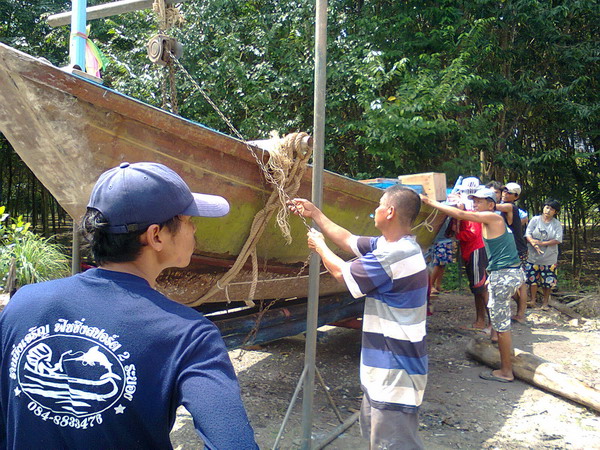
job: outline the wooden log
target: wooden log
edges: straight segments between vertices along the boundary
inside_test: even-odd
[[[593,296],[586,296],[570,302],[564,305],[570,308],[572,308],[575,306],[576,306],[592,297]]]
[[[513,372],[516,377],[535,386],[556,394],[600,412],[600,391],[574,378],[563,371],[561,366],[552,363],[530,353],[514,348],[515,355],[512,360],[513,364]],[[500,368],[500,357],[498,349],[487,339],[472,339],[467,346],[467,353],[479,361],[494,368]]]
[[[570,307],[563,304],[551,298],[550,300],[549,298],[549,305],[557,310],[562,313],[573,319],[584,320],[585,320],[585,318],[576,312],[571,309],[570,308]]]
[[[153,3],[154,0],[122,0],[101,5],[93,6],[86,9],[87,16],[87,20],[102,18],[139,10],[144,9],[152,9]],[[47,23],[52,27],[56,27],[71,24],[71,11],[66,12],[52,15],[47,18]],[[187,0],[167,0],[166,3],[170,4],[177,3],[182,3]]]

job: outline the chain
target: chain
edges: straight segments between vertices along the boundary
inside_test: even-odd
[[[237,138],[244,143],[247,149],[253,157],[266,180],[277,189],[280,198],[284,199],[286,203],[290,203],[291,199],[285,190],[283,186],[277,183],[264,163],[259,156],[229,119],[225,115],[208,94],[192,76],[176,57],[171,53],[171,59],[172,63],[169,66],[174,73],[174,64],[184,74],[194,87],[219,116]],[[262,310],[254,328],[245,339],[244,342],[248,342],[252,336],[256,334],[263,314],[269,309],[272,304],[271,302],[267,307]],[[298,278],[306,269],[310,262],[310,253],[296,275]],[[304,216],[300,215],[299,216],[308,231],[312,228],[309,224]],[[172,89],[174,89],[174,81],[172,80]]]
[[[310,258],[312,251],[309,254],[309,255],[305,261],[304,261],[303,265],[298,272],[297,271],[296,277],[300,277],[307,267],[309,266],[310,262]]]
[[[280,196],[288,202],[291,200],[284,188],[275,181],[268,169],[264,163],[251,146],[232,123],[212,100],[208,94],[191,75],[176,58],[175,59],[171,53],[172,59],[179,69],[185,75],[195,88],[195,89],[199,91],[204,98],[235,135],[240,140],[244,143],[246,147],[255,160],[265,177],[267,181],[277,189]],[[306,229],[310,230],[311,227],[303,216],[299,216],[302,220]]]
[[[171,111],[175,114],[178,114],[178,104],[176,88],[175,69],[174,65],[171,60],[168,65],[168,72],[170,88]]]
[[[265,301],[261,301],[261,309],[258,314],[257,319],[253,327],[250,331],[246,336],[240,346],[240,354],[236,358],[237,360],[241,360],[243,356],[245,351],[243,347],[252,339],[255,337],[260,327],[261,322],[266,312],[280,299],[276,299],[269,302],[266,307],[264,305]]]
[[[158,71],[160,78],[161,76],[160,83],[162,100],[162,104],[161,108],[166,110],[167,108],[167,82],[166,77],[163,71],[160,70],[160,66],[159,65]]]

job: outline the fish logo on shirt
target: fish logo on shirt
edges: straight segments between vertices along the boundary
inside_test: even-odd
[[[24,351],[19,362],[17,380],[21,389],[30,399],[44,408],[59,414],[68,414],[81,417],[99,413],[109,408],[119,400],[123,394],[125,386],[125,370],[118,357],[109,349],[85,337],[69,335],[54,335],[34,342]]]

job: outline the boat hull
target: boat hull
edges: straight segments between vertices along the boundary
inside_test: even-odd
[[[23,160],[68,213],[76,220],[83,214],[93,185],[102,172],[123,162],[153,161],[165,164],[180,174],[193,191],[221,195],[231,203],[231,212],[223,218],[196,218],[196,248],[191,268],[168,271],[159,280],[161,290],[179,302],[192,304],[206,292],[234,262],[246,240],[254,217],[263,207],[272,191],[247,144],[224,134],[138,101],[4,45],[0,44],[0,129]],[[306,229],[301,220],[291,216],[292,243],[288,245],[272,218],[256,248],[260,269],[254,299],[306,297],[308,290],[307,274],[297,275],[310,255],[306,243]],[[323,210],[331,218],[357,235],[378,235],[369,216],[377,206],[382,190],[330,172],[323,174]],[[210,299],[215,302],[246,300],[252,284],[251,266],[247,265],[235,281]],[[417,220],[416,238],[424,249],[429,246],[444,218],[425,207]],[[344,291],[345,287],[325,274],[321,282],[321,293],[330,294]],[[297,196],[310,197],[312,171],[310,166],[303,177]],[[268,158],[268,153],[254,147],[253,151],[265,162]]]

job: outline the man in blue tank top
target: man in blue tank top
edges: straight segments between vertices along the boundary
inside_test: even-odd
[[[177,407],[182,404],[192,415],[196,429],[209,449],[257,449],[253,432],[244,409],[236,376],[218,329],[201,314],[190,308],[172,301],[154,289],[156,279],[164,268],[188,266],[195,246],[195,227],[191,217],[220,217],[228,213],[229,205],[223,197],[192,193],[184,181],[171,169],[156,163],[123,163],[101,175],[92,192],[82,224],[98,267],[72,277],[22,287],[0,315],[0,448],[139,449],[172,448],[169,435],[175,421]]]
[[[497,340],[500,353],[501,365],[500,369],[481,373],[480,377],[484,379],[502,382],[510,382],[514,380],[512,369],[512,360],[513,350],[512,345],[510,299],[525,280],[515,242],[511,232],[501,215],[495,213],[496,199],[496,194],[492,188],[482,188],[468,197],[473,201],[475,211],[465,211],[440,203],[425,196],[421,196],[423,202],[438,209],[448,215],[457,219],[482,223],[482,233],[488,259],[488,269],[489,274],[488,289],[489,296],[488,305],[492,327],[492,340]]]

